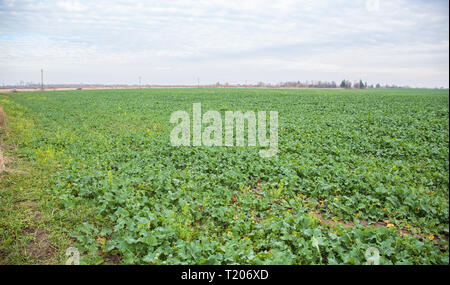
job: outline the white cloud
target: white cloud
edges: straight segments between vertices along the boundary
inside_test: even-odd
[[[14,83],[20,80],[38,80],[40,67],[45,68],[52,76],[47,79],[52,82],[135,83],[140,75],[151,83],[194,84],[198,75],[207,83],[219,81],[239,82],[264,80],[274,82],[282,80],[339,80],[350,75],[354,79],[361,77],[370,82],[377,81],[409,85],[448,86],[448,3],[443,1],[379,1],[379,6],[373,5],[366,9],[366,1],[323,0],[293,1],[224,0],[216,1],[102,1],[0,1],[0,83]]]

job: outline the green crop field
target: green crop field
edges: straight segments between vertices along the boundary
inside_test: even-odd
[[[124,264],[365,264],[375,248],[382,264],[449,264],[449,90],[399,89],[353,90],[285,89],[187,89],[160,89],[57,91],[0,94],[0,103],[7,116],[7,130],[0,130],[2,147],[9,162],[0,176],[0,264],[64,263],[67,246],[77,247],[83,264],[119,263]],[[193,103],[202,103],[202,111],[279,111],[278,154],[267,158],[258,156],[259,147],[239,147],[171,146],[170,134],[175,125],[170,123],[171,112],[182,110],[192,114]]]

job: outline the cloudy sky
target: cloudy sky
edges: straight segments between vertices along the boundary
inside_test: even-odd
[[[118,83],[137,84],[140,76],[143,84],[196,84],[199,77],[201,84],[220,82],[242,83],[319,80],[339,81],[345,78],[355,80],[360,78],[371,83],[435,87],[449,87],[449,1],[433,1],[342,0],[268,1],[249,0],[117,1],[28,1],[0,0],[0,84],[14,84],[22,81],[40,82],[40,68],[44,69],[46,83]]]

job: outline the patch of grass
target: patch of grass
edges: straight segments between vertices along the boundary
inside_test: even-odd
[[[59,221],[51,214],[52,210],[49,207],[49,203],[54,199],[44,191],[49,187],[48,180],[42,178],[48,175],[44,170],[37,168],[31,163],[24,160],[18,160],[8,166],[9,170],[18,168],[22,172],[7,171],[0,174],[0,264],[32,264],[61,263],[65,249],[68,245],[69,241],[64,229]]]
[[[8,160],[4,171],[0,173],[0,264],[65,264],[65,251],[73,241],[67,233],[79,222],[79,213],[70,215],[61,215],[58,206],[58,198],[50,194],[48,190],[51,186],[51,176],[56,170],[55,163],[49,162],[42,164],[37,160],[29,160],[21,155],[15,143],[22,139],[19,134],[24,134],[22,122],[27,120],[21,117],[22,113],[13,112],[17,106],[12,108],[8,128],[10,132],[6,136],[6,129],[1,133],[0,146]]]

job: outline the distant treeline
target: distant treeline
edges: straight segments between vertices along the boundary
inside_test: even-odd
[[[242,88],[334,88],[357,89],[386,88],[410,88],[409,86],[405,86],[384,84],[376,83],[378,84],[369,84],[362,80],[352,82],[345,79],[338,83],[334,81],[328,82],[330,81],[291,81],[281,82],[277,84],[261,82],[254,84],[238,84],[222,83],[218,82],[213,84],[172,85],[144,84],[85,84],[81,83],[77,84],[44,84],[44,89],[65,88],[118,88],[122,87],[127,88],[133,88],[135,87],[139,88],[164,87],[209,88],[231,88],[235,87]],[[22,82],[15,85],[4,85],[0,86],[0,89],[13,89],[17,88],[30,89],[41,89],[41,84]]]
[[[334,81],[305,81],[303,82],[299,81],[295,81],[281,82],[278,84],[272,85],[274,84],[267,84],[263,82],[259,82],[255,87],[262,87],[295,88],[344,88],[348,89],[353,88],[357,89],[376,88],[409,88],[408,86],[388,85],[389,84],[382,85],[378,83],[374,85],[375,84],[369,84],[361,80],[353,82],[353,83],[349,80],[344,79],[339,84]]]

